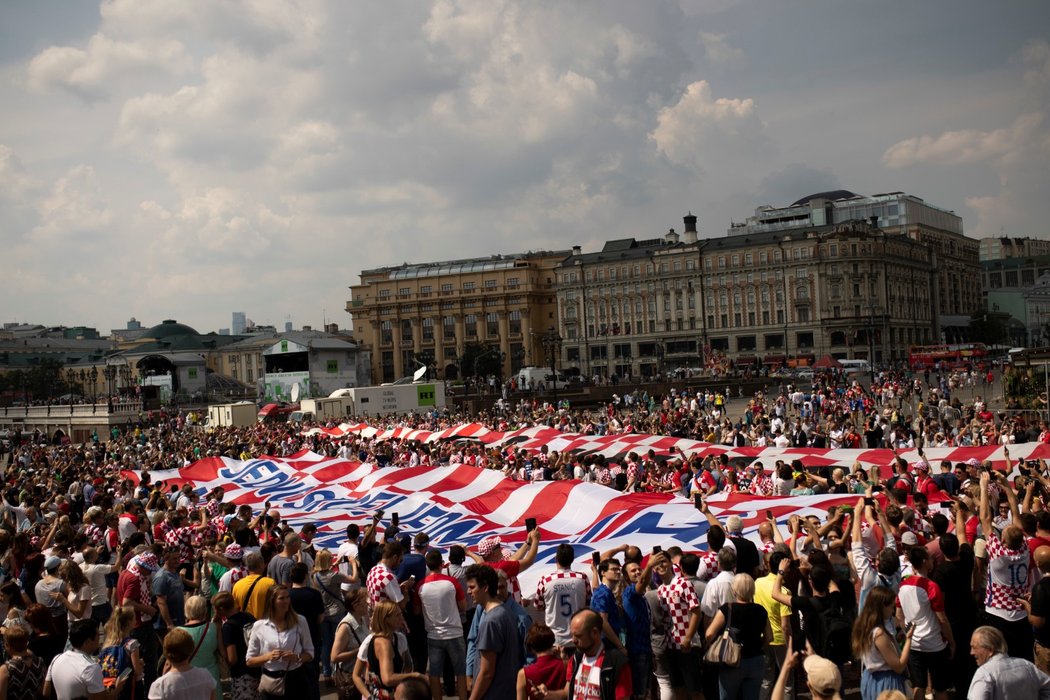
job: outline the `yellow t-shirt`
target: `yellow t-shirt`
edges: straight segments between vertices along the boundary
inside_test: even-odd
[[[754,602],[766,609],[773,636],[772,646],[781,646],[787,644],[780,618],[790,616],[791,612],[790,606],[780,603],[772,598],[773,585],[776,578],[776,574],[770,574],[764,577],[758,578],[755,582],[755,589]]]
[[[270,588],[277,583],[269,577],[255,574],[249,574],[235,583],[231,593],[233,597],[238,603],[241,610],[250,614],[257,619],[263,619],[267,594]],[[257,579],[261,579],[251,590],[251,600],[245,601],[249,590]]]

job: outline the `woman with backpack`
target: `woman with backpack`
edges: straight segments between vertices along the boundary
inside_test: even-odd
[[[227,700],[259,700],[258,688],[260,672],[256,669],[250,669],[246,664],[248,642],[250,638],[252,628],[256,620],[253,616],[240,610],[232,594],[228,592],[220,592],[211,601],[217,616],[221,621],[223,651],[229,671],[230,681],[230,693]]]
[[[102,667],[104,683],[107,687],[114,685],[119,675],[128,668],[132,669],[132,682],[126,683],[121,694],[121,700],[144,697],[142,682],[145,664],[140,652],[140,643],[131,636],[135,621],[135,612],[129,607],[119,607],[114,610],[104,628],[102,646],[99,652],[99,662]]]
[[[330,662],[333,667],[333,679],[339,700],[359,700],[361,695],[353,681],[352,673],[361,644],[368,635],[368,625],[366,621],[368,598],[366,588],[356,588],[345,593],[344,602],[347,612],[337,626],[330,655]]]
[[[854,653],[861,661],[863,667],[860,686],[862,700],[875,700],[883,691],[896,690],[906,693],[908,661],[914,627],[910,625],[906,630],[903,647],[899,652],[894,635],[895,627],[893,620],[896,609],[896,595],[889,587],[875,586],[868,594],[853,629],[852,646]]]
[[[311,583],[321,593],[325,608],[324,618],[321,623],[321,646],[319,659],[322,670],[321,675],[321,682],[329,682],[332,676],[331,652],[336,632],[336,628],[347,612],[343,602],[342,585],[351,581],[339,571],[333,568],[333,555],[328,549],[321,549],[317,554],[312,575]]]

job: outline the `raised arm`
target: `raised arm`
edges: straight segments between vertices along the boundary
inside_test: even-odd
[[[991,537],[993,531],[992,527],[993,521],[989,503],[988,492],[988,488],[990,476],[988,472],[982,472],[980,478],[980,494],[979,517],[983,532],[986,537]]]

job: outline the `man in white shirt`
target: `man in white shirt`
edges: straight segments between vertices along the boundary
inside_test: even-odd
[[[427,637],[431,689],[434,697],[442,697],[442,675],[446,660],[451,664],[456,680],[458,697],[466,697],[466,651],[461,614],[465,611],[466,602],[464,590],[456,578],[441,572],[443,564],[440,551],[433,550],[424,555],[428,574],[417,589],[423,612]]]
[[[572,545],[560,544],[555,552],[556,570],[541,577],[538,582],[535,599],[537,607],[544,610],[545,623],[554,632],[556,645],[564,649],[573,646],[570,625],[573,616],[580,610],[589,606],[591,594],[591,583],[585,574],[571,569],[575,554]]]
[[[355,586],[349,580],[353,572],[353,568],[348,560],[356,560],[359,555],[359,547],[360,529],[358,524],[352,523],[346,527],[346,541],[341,544],[337,551],[336,560],[339,570],[347,580],[341,586],[342,590],[346,591],[350,590]]]
[[[119,681],[112,687],[107,690],[103,684],[103,676],[101,667],[94,657],[100,649],[98,623],[90,619],[74,621],[70,626],[69,641],[73,648],[55,657],[48,670],[45,678],[44,697],[52,697],[52,691],[57,700],[73,700],[83,698],[90,700],[108,700],[117,698],[128,680]]]
[[[735,600],[731,587],[732,581],[736,573],[737,556],[735,550],[724,546],[718,553],[719,574],[707,584],[701,603],[701,611],[707,620],[711,620],[722,605]]]

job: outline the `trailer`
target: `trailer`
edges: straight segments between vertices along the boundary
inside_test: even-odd
[[[328,398],[304,399],[300,402],[300,409],[289,416],[289,420],[293,422],[314,421],[318,422],[341,421],[346,418],[350,404],[347,399],[339,397],[326,397]]]
[[[212,405],[208,407],[208,415],[205,425],[209,427],[245,427],[253,425],[256,421],[257,410],[255,404],[245,401],[236,403]]]
[[[420,412],[446,407],[445,383],[440,381],[431,383],[409,383],[341,389],[333,393],[333,397],[341,398],[348,401],[347,412],[353,416],[371,416]]]

